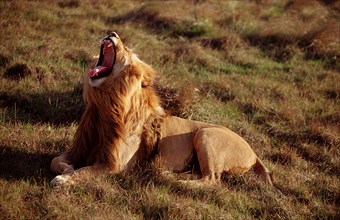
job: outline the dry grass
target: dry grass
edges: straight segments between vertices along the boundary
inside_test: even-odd
[[[2,219],[65,219],[92,218],[106,219],[339,219],[340,203],[340,105],[339,2],[331,0],[293,1],[162,1],[70,1],[2,1],[0,19],[0,135],[0,210]],[[175,115],[219,124],[229,127],[243,136],[274,173],[276,188],[269,188],[260,182],[252,172],[239,176],[225,176],[222,185],[198,186],[181,183],[176,179],[187,178],[180,175],[163,175],[151,164],[144,164],[127,173],[83,180],[79,185],[60,189],[51,188],[48,183],[54,176],[48,169],[51,159],[69,147],[83,109],[81,96],[83,75],[93,62],[92,57],[98,53],[99,39],[112,29],[116,30],[128,46],[133,48],[140,58],[153,65],[160,72],[156,88],[162,98],[164,107]]]

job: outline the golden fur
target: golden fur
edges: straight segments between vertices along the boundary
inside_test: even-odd
[[[241,137],[228,129],[220,126],[187,120],[171,116],[166,116],[160,105],[160,101],[152,86],[155,73],[151,67],[140,60],[123,44],[115,33],[116,62],[111,74],[106,78],[95,82],[90,79],[86,78],[83,95],[86,108],[78,127],[71,147],[61,155],[53,159],[51,163],[51,170],[59,175],[52,180],[52,185],[74,184],[78,176],[108,172],[116,173],[131,167],[140,161],[145,160],[155,151],[158,159],[168,169],[180,172],[197,157],[203,179],[212,181],[219,180],[222,172],[246,172],[255,164],[255,169],[266,182],[271,183],[268,171],[249,146]]]

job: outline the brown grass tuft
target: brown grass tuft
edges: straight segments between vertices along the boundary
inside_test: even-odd
[[[3,77],[8,79],[15,80],[19,81],[20,80],[28,77],[31,76],[35,77],[36,80],[40,82],[41,82],[45,79],[48,74],[45,68],[38,66],[32,66],[25,63],[16,63],[7,68],[3,74]]]
[[[312,39],[312,41],[310,47],[308,47],[307,54],[308,57],[320,57],[327,58],[327,57],[337,62],[340,68],[339,58],[340,60],[340,22],[336,21],[332,21],[327,24],[326,24],[324,28],[316,33]]]
[[[5,67],[11,62],[11,58],[10,60],[9,56],[7,56],[4,54],[0,54],[0,67]]]
[[[197,87],[195,87],[195,85],[188,83],[188,84],[185,88],[179,89],[171,88],[158,85],[154,85],[156,91],[160,97],[163,108],[170,114],[177,116],[181,116],[185,115],[189,112],[191,107],[198,101]]]
[[[216,81],[218,82],[208,82],[199,86],[199,90],[201,94],[202,95],[206,97],[212,96],[217,99],[223,102],[227,102],[232,101],[235,99],[235,93],[234,95],[229,85],[225,82],[221,81]]]
[[[167,29],[176,24],[176,20],[175,19],[171,19],[159,16],[159,12],[156,10],[154,10],[146,5],[144,5],[137,9],[138,10],[133,10],[123,15],[108,18],[108,22],[110,23],[121,24],[129,22],[141,23],[145,23],[147,27],[156,29],[159,31],[163,31],[161,30]]]
[[[62,8],[77,8],[81,5],[80,4],[79,0],[67,0],[65,1],[60,1],[58,2],[58,6]]]
[[[83,67],[86,67],[94,63],[94,59],[93,58],[89,53],[84,50],[74,50],[72,51],[67,51],[64,56],[66,58],[71,60],[75,63]]]
[[[14,80],[19,80],[23,78],[27,77],[33,74],[34,73],[34,69],[29,66],[28,64],[24,63],[17,63],[7,68],[3,75],[6,78]]]
[[[206,47],[211,47],[209,48],[220,50],[227,51],[235,49],[245,48],[248,46],[247,45],[244,41],[239,34],[234,31],[227,29],[226,29],[223,34],[225,36],[217,37],[203,38],[201,41],[202,45]]]
[[[291,154],[283,153],[277,153],[270,155],[269,159],[274,162],[277,163],[281,164],[282,165],[289,165],[289,166],[293,165],[294,159],[292,155]]]
[[[335,100],[339,100],[340,98],[340,89],[327,89],[323,91],[322,92],[327,99]]]
[[[182,105],[180,95],[179,97],[179,92],[175,89],[167,87],[162,87],[158,85],[154,85],[154,87],[157,93],[160,97],[161,99],[162,107],[171,114],[175,115],[179,115],[181,114],[181,110],[180,110]]]

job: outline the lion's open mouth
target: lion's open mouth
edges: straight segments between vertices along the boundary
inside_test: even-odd
[[[114,65],[116,53],[115,55],[115,46],[113,42],[110,38],[107,38],[103,40],[101,47],[100,54],[96,67],[94,68],[89,72],[88,71],[88,76],[92,79],[98,79],[109,75],[112,71]]]

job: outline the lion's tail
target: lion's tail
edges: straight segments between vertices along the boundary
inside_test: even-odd
[[[254,169],[255,171],[260,177],[263,181],[271,185],[271,186],[273,185],[273,181],[272,174],[266,167],[261,160],[257,157],[256,164],[255,162]]]

